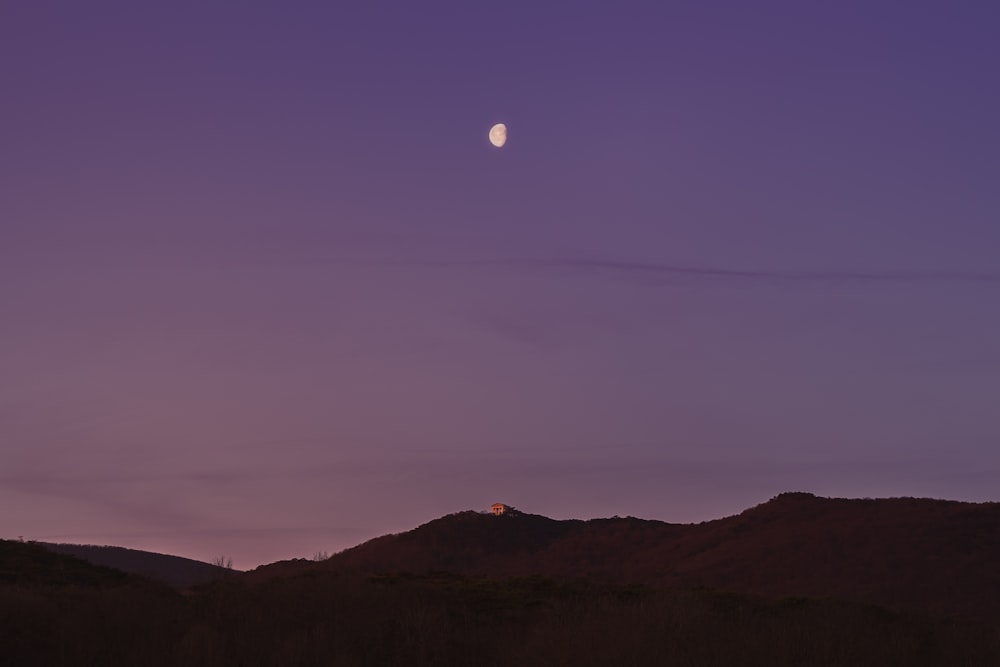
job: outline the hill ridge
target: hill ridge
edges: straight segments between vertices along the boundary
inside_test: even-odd
[[[1000,561],[1000,503],[975,503],[927,498],[827,498],[804,492],[786,492],[734,515],[695,524],[677,524],[631,517],[559,520],[528,513],[501,518],[469,510],[430,520],[409,531],[381,536],[340,552],[323,562],[262,566],[247,576],[253,582],[309,569],[379,573],[444,571],[477,576],[554,576],[672,587],[703,587],[770,596],[835,597],[918,611],[1000,615],[1000,574],[994,564]]]
[[[182,588],[209,582],[231,572],[226,568],[185,557],[117,546],[101,545],[88,545],[61,543],[35,542],[50,551],[75,557],[96,565],[150,578],[177,588]]]

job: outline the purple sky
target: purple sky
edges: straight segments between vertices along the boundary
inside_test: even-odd
[[[38,1],[5,3],[0,24],[0,536],[125,545],[208,559],[229,554],[239,567],[336,550],[452,512],[501,501],[555,518],[630,515],[687,523],[730,514],[789,489],[848,496],[910,495],[997,501],[1000,438],[1000,5],[984,2],[414,2],[186,3]],[[486,141],[492,123],[507,123],[510,140],[500,151]]]

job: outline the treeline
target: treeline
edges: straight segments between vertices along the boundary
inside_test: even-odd
[[[495,579],[440,574],[371,576],[317,571],[249,586],[235,577],[183,593],[122,578],[83,582],[3,581],[0,586],[0,665],[247,665],[398,665],[402,666],[535,665],[977,665],[1000,664],[1000,637],[989,625],[893,613],[880,608],[830,600],[789,599],[777,601],[698,590],[664,590],[638,586],[614,586],[536,577]]]

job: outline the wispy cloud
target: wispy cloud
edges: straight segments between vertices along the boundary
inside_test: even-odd
[[[941,271],[919,270],[895,271],[845,271],[833,270],[811,271],[789,271],[732,269],[713,267],[644,262],[635,262],[590,258],[556,258],[520,258],[476,260],[442,260],[402,262],[406,264],[447,267],[506,267],[575,269],[586,271],[638,274],[768,281],[811,282],[956,283],[977,283],[1000,284],[1000,272],[976,271]]]

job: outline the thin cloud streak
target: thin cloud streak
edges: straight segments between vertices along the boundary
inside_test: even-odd
[[[450,267],[484,267],[503,266],[537,268],[567,268],[628,273],[659,274],[713,278],[807,282],[954,283],[954,282],[1000,284],[1000,273],[971,271],[872,271],[868,272],[838,271],[787,271],[726,269],[722,268],[610,260],[561,258],[515,259],[488,260],[447,260],[416,262],[399,262],[404,264]]]
[[[719,267],[590,258],[543,257],[539,258],[452,259],[366,259],[343,257],[278,257],[253,259],[230,257],[222,264],[216,259],[197,260],[187,257],[181,260],[171,259],[170,266],[174,269],[224,271],[243,268],[264,269],[279,269],[290,266],[311,267],[333,266],[358,269],[401,268],[506,268],[542,269],[573,269],[585,271],[654,276],[672,276],[692,278],[741,280],[751,282],[822,283],[888,283],[931,284],[964,283],[990,285],[1000,284],[1000,272],[987,271],[933,270],[864,271],[828,270],[787,271],[764,269],[732,269]]]

